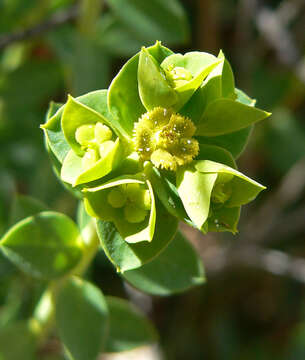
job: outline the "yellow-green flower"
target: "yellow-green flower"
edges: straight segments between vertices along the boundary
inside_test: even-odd
[[[152,110],[144,114],[135,125],[134,132],[134,140],[135,148],[142,160],[150,160],[157,168],[161,168],[169,170],[176,170],[178,166],[181,166],[189,163],[195,158],[198,153],[199,149],[198,141],[192,137],[197,129],[190,119],[177,114],[173,110],[160,107],[157,107]]]

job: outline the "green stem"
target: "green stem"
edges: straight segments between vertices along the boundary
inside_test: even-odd
[[[41,297],[41,298],[37,305],[29,324],[33,333],[37,336],[38,345],[43,345],[54,325],[55,309],[55,301],[57,293],[71,276],[81,276],[85,272],[95,256],[99,247],[99,240],[96,233],[95,224],[92,219],[82,231],[82,237],[84,241],[84,254],[79,264],[68,274],[62,278],[51,282]]]

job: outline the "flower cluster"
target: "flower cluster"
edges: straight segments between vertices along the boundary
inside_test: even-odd
[[[237,171],[235,160],[243,150],[254,123],[268,117],[269,113],[254,107],[255,102],[235,86],[233,74],[229,63],[221,51],[217,57],[203,52],[190,52],[183,55],[174,53],[158,42],[153,46],[144,48],[127,62],[113,80],[108,90],[98,90],[76,98],[70,96],[65,104],[51,104],[46,123],[42,127],[45,131],[47,147],[58,175],[70,190],[82,198],[89,215],[105,222],[111,222],[124,240],[130,244],[150,242],[160,247],[158,236],[161,227],[166,228],[166,216],[186,222],[205,233],[209,231],[225,231],[236,232],[241,206],[253,200],[264,187]]]

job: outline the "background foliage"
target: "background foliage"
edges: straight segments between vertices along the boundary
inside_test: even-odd
[[[146,312],[156,325],[160,335],[161,351],[166,359],[285,359],[302,360],[305,355],[305,312],[304,295],[305,273],[305,191],[305,126],[303,121],[305,106],[305,78],[304,37],[305,4],[300,1],[283,1],[230,0],[225,2],[212,0],[155,1],[127,0],[83,0],[7,1],[0,1],[0,201],[0,236],[11,225],[23,217],[15,194],[29,195],[41,200],[48,208],[75,217],[76,201],[58,182],[52,172],[39,126],[43,121],[49,100],[65,101],[67,92],[77,96],[89,91],[108,87],[111,80],[123,63],[143,45],[151,45],[157,38],[176,52],[196,50],[211,52],[216,55],[221,47],[232,65],[237,86],[257,100],[257,106],[273,112],[272,117],[256,126],[247,150],[238,161],[240,169],[269,187],[251,206],[243,210],[239,235],[204,235],[182,228],[204,259],[207,283],[184,294],[161,298],[141,294],[132,289],[118,277],[109,261],[99,252],[87,275],[104,293],[129,298]],[[22,334],[24,326],[23,320],[29,317],[44,287],[44,281],[38,282],[20,272],[0,255],[0,350],[11,349],[16,340],[10,334]],[[40,359],[51,359],[61,352],[56,338],[52,338],[41,350]],[[21,339],[31,348],[32,339],[20,335]],[[118,348],[119,344],[107,344],[109,349]],[[11,359],[17,359],[20,355],[10,353]],[[17,330],[10,325],[19,320]]]

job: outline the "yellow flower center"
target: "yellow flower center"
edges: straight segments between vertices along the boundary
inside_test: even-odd
[[[197,155],[199,151],[199,145],[197,140],[192,137],[196,131],[196,127],[190,119],[172,111],[171,109],[157,107],[152,110],[144,114],[135,125],[134,132],[134,141],[136,150],[143,161],[149,160],[157,167],[175,171],[178,167],[191,162]]]

